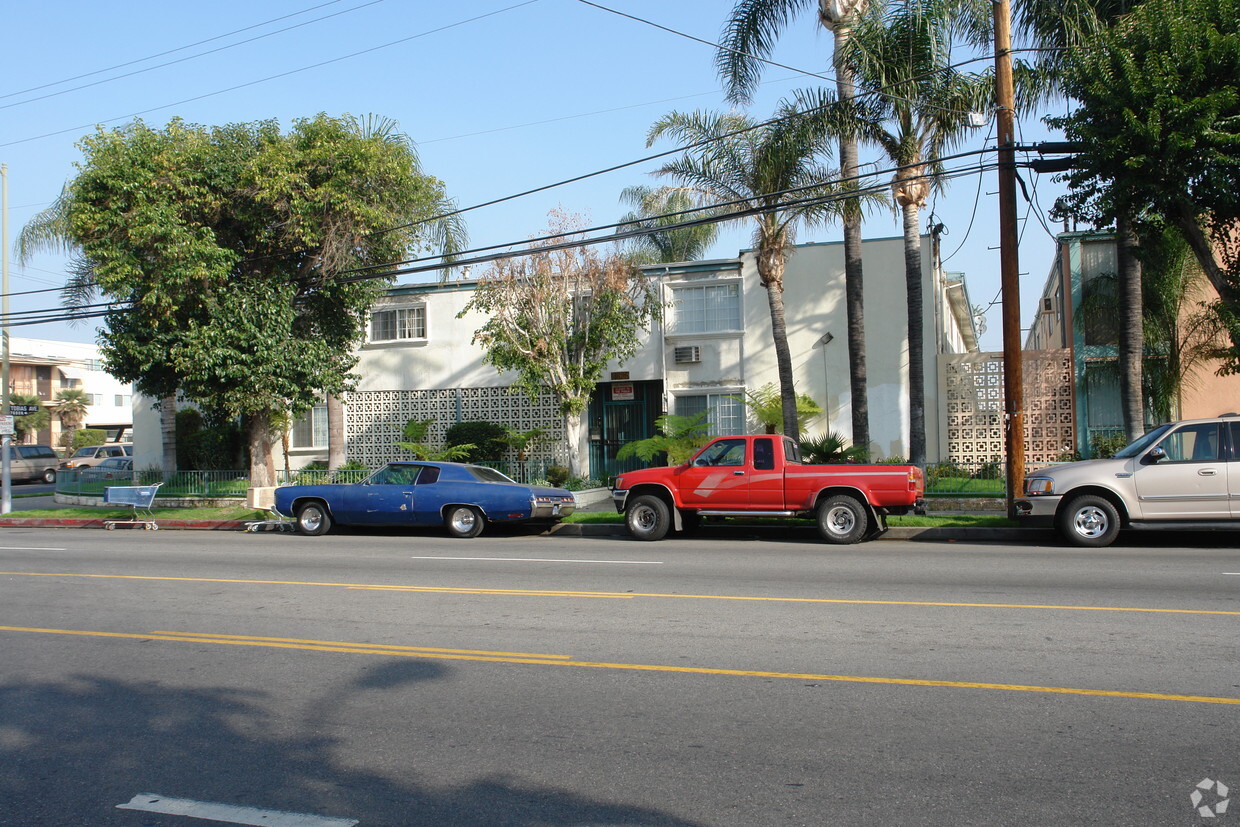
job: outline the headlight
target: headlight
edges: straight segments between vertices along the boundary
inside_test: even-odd
[[[1028,496],[1050,495],[1054,493],[1054,479],[1046,477],[1030,477],[1025,479],[1025,494]]]

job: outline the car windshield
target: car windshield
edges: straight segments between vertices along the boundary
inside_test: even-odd
[[[1114,454],[1114,458],[1130,458],[1140,454],[1163,437],[1170,428],[1171,424],[1164,424],[1148,432],[1130,444]]]
[[[483,466],[466,466],[468,471],[477,479],[484,482],[495,482],[515,484],[515,481],[495,469]]]

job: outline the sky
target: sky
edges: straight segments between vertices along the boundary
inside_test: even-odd
[[[734,0],[604,0],[600,5],[650,22],[638,22],[578,0],[474,0],[452,3],[411,0],[219,0],[210,4],[131,1],[107,2],[8,3],[6,44],[0,56],[0,161],[7,166],[10,248],[24,223],[54,200],[82,157],[76,143],[99,125],[113,129],[137,118],[160,128],[173,116],[206,126],[275,119],[285,126],[320,112],[393,118],[416,145],[425,172],[441,178],[455,203],[465,208],[643,158],[675,145],[645,145],[649,125],[671,110],[729,110],[714,65],[715,48],[650,24],[716,43]],[[955,179],[923,211],[923,224],[943,223],[945,269],[965,273],[971,303],[987,308],[981,349],[1002,350],[996,173],[990,171]],[[593,225],[610,224],[628,211],[618,194],[631,184],[660,184],[650,173],[662,162],[647,162],[465,214],[472,247],[514,243],[542,233],[553,208],[581,214]],[[760,121],[773,113],[780,98],[797,89],[821,87],[830,73],[831,36],[806,12],[786,30],[770,59],[791,68],[766,67],[762,88],[746,111]],[[1056,228],[1045,216],[1062,186],[1024,170],[1031,202],[1021,201],[1021,325],[1029,324],[1052,261]],[[20,265],[10,249],[10,310],[18,312],[60,307],[58,292],[18,294],[61,287],[65,280],[65,258],[48,253]],[[12,336],[90,342],[97,337],[92,322],[12,326]],[[731,258],[751,246],[751,229],[740,225],[723,229],[708,258]],[[899,216],[881,209],[866,217],[865,238],[900,236]],[[1018,121],[1018,140],[1027,143],[1054,138],[1036,112]],[[836,225],[802,231],[797,242],[839,242],[843,231]],[[994,138],[993,116],[956,150],[979,149]],[[903,274],[866,274],[866,279],[891,277],[903,288]]]

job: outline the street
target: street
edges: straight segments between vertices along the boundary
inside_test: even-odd
[[[359,532],[311,538],[279,533],[104,531],[10,528],[0,541],[0,825],[188,825],[205,822],[320,825],[765,824],[1228,824],[1225,787],[1240,789],[1239,552],[1231,535],[1136,537],[1099,552],[1054,545],[879,542],[842,546],[716,531],[697,539],[642,543],[623,537],[549,537],[517,532],[454,542],[439,532]]]

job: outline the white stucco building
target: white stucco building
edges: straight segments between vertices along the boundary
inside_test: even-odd
[[[81,427],[104,429],[113,438],[127,439],[133,423],[132,386],[116,379],[104,371],[99,347],[92,344],[16,337],[10,337],[10,392],[36,396],[52,414],[51,424],[32,437],[33,441],[58,447],[63,427],[56,413],[56,396],[63,389],[78,388],[88,395],[89,408]]]

